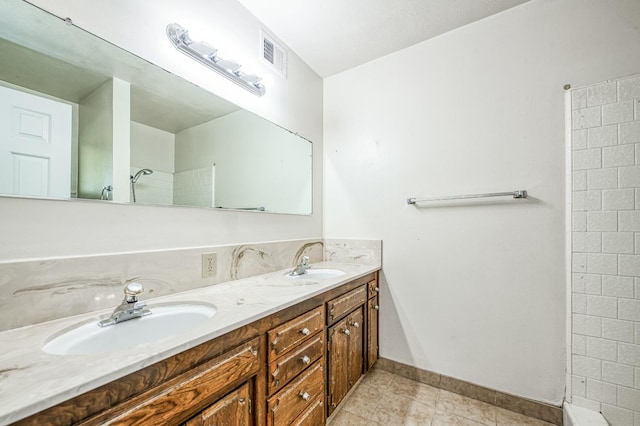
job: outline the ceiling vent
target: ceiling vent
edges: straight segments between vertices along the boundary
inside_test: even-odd
[[[261,33],[261,56],[270,66],[272,68],[282,76],[286,78],[287,76],[287,61],[286,50],[280,45],[270,36],[263,31]]]

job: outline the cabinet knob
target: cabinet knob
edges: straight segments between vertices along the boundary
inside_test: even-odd
[[[309,364],[311,360],[310,359],[309,357],[305,355],[306,356],[301,357],[300,359],[303,364]]]
[[[306,327],[299,331],[304,335],[308,335],[310,334],[310,330]]]
[[[344,329],[343,332],[345,335],[349,336],[350,334],[350,330],[348,329]]]
[[[308,401],[310,398],[310,394],[306,392],[302,392],[301,391],[300,396],[303,400]]]
[[[375,305],[372,307],[376,310],[379,310],[379,305]]]
[[[355,328],[359,328],[360,326],[361,325],[357,322],[353,322],[351,325]]]
[[[379,292],[379,287],[375,287],[374,290],[377,292]]]

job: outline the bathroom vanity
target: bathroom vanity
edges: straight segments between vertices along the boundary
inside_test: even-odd
[[[25,417],[3,417],[18,424],[146,425],[169,424],[199,425],[212,424],[257,425],[311,425],[324,424],[326,417],[332,413],[358,379],[372,367],[378,356],[378,266],[336,264],[331,266],[348,271],[343,277],[316,281],[303,278],[291,278],[280,272],[180,294],[181,298],[216,302],[212,293],[218,293],[218,321],[227,324],[223,329],[194,332],[195,338],[186,339],[163,353],[170,355],[156,361],[162,354],[143,354],[154,350],[154,343],[141,345],[116,353],[93,355],[105,362],[104,372],[83,385],[80,378],[85,375],[83,362],[88,356],[37,356],[42,360],[59,364],[62,375],[72,363],[76,363],[78,376],[68,392],[48,398],[61,400]],[[240,320],[237,311],[225,320],[228,308],[240,311],[252,304],[247,296],[263,291],[257,287],[270,287],[272,300],[265,296],[263,302],[267,309]],[[133,371],[117,376],[122,369],[117,364],[132,356],[137,360],[128,367]],[[12,380],[19,380],[20,373],[16,372]],[[70,378],[60,377],[61,384]]]

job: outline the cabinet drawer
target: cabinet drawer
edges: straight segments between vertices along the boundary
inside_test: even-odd
[[[273,329],[268,332],[269,358],[270,362],[290,349],[317,332],[323,329],[324,323],[324,311],[322,306],[317,308],[295,318]]]
[[[297,418],[293,421],[292,426],[316,426],[325,424],[324,411],[324,405],[323,398],[319,398],[319,399],[315,401]]]
[[[377,279],[372,279],[374,280],[369,281],[367,285],[368,289],[368,298],[371,298],[376,296],[379,292],[379,288]]]
[[[184,416],[194,414],[185,412],[185,407],[191,407],[195,410],[204,408],[225,390],[235,383],[240,383],[259,371],[262,357],[260,353],[261,349],[259,338],[255,338],[184,374],[166,382],[162,385],[147,392],[123,404],[123,408],[115,407],[115,411],[125,409],[124,413],[118,414],[107,412],[87,424],[114,425],[145,425],[175,423],[187,420]]]
[[[324,360],[320,359],[314,364],[298,378],[285,387],[279,392],[268,400],[268,419],[267,423],[269,426],[284,425],[288,425],[315,401],[324,397],[324,379],[325,375]]]
[[[294,377],[323,355],[324,348],[324,333],[318,333],[307,342],[303,343],[300,348],[293,350],[274,361],[269,364],[268,386],[269,394],[273,394],[289,382]]]
[[[327,313],[329,324],[331,324],[345,314],[351,311],[357,307],[366,303],[367,299],[367,285],[363,285],[351,291],[328,302],[327,307]]]
[[[195,417],[184,424],[184,426],[201,426],[231,424],[235,426],[252,425],[251,416],[251,391],[249,383],[245,383],[244,385],[225,396],[204,410]]]

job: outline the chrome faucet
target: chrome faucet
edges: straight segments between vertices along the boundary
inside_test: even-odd
[[[302,259],[301,263],[296,266],[289,274],[291,276],[296,276],[306,274],[308,269],[309,269],[313,266],[309,264],[309,257],[307,256],[303,256]]]
[[[122,302],[113,312],[110,317],[97,323],[99,326],[104,327],[116,324],[121,322],[151,314],[150,310],[146,309],[146,304],[144,301],[140,301],[138,296],[144,291],[143,286],[138,283],[129,283],[124,289],[125,296]]]

